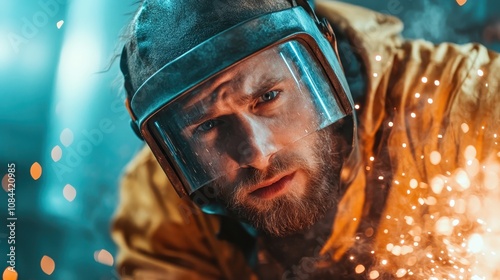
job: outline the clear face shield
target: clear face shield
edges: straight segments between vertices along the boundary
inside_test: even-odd
[[[188,187],[185,191],[190,195],[202,187],[223,176],[231,178],[242,168],[256,167],[258,161],[269,157],[273,154],[308,135],[337,122],[348,114],[342,107],[329,80],[319,64],[303,44],[295,40],[273,46],[234,65],[199,85],[160,110],[148,121],[147,129],[156,140],[160,149],[170,156],[170,162],[175,162],[175,170],[184,186]]]
[[[238,173],[250,168],[259,169],[272,155],[288,149],[293,145],[304,145],[300,141],[348,116],[354,118],[352,100],[337,57],[326,39],[308,13],[299,7],[267,14],[240,24],[211,38],[165,66],[152,76],[137,90],[129,105],[133,121],[169,178],[179,195],[188,195],[206,212],[218,213],[203,206],[207,201],[206,197],[216,198],[215,194],[205,194],[205,199],[198,201],[193,197],[215,181],[238,182]],[[355,134],[356,126],[350,126],[350,134]]]

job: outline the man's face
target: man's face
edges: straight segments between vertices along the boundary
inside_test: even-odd
[[[334,206],[338,198],[334,196],[338,188],[341,163],[342,138],[333,134],[333,126],[315,132],[319,126],[319,115],[308,89],[301,82],[297,69],[283,58],[278,50],[272,48],[240,63],[205,83],[194,91],[183,105],[183,110],[189,118],[186,126],[182,133],[196,154],[201,165],[216,178],[208,185],[215,189],[219,198],[233,214],[257,228],[272,235],[281,236],[302,230],[312,225],[329,209]]]

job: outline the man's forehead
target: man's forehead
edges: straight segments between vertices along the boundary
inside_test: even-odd
[[[281,57],[278,48],[270,48],[252,56],[234,65],[199,85],[186,96],[183,99],[183,107],[189,107],[203,99],[211,99],[217,97],[219,87],[224,86],[236,90],[241,93],[245,93],[246,90],[250,90],[262,83],[266,83],[270,80],[276,80],[286,74],[286,65]]]

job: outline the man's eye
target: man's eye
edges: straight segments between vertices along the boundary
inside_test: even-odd
[[[197,130],[202,132],[206,132],[212,129],[216,126],[218,122],[215,120],[209,120],[204,122],[197,127]]]
[[[273,90],[268,92],[267,92],[260,96],[259,98],[259,102],[268,102],[276,98],[281,93],[277,90]]]

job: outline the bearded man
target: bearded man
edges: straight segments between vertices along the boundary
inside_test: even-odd
[[[407,41],[398,36],[403,26],[397,19],[350,5],[328,1],[316,3],[318,17],[308,2],[291,0],[227,1],[180,1],[144,0],[133,20],[121,59],[129,110],[134,130],[148,145],[128,167],[123,181],[121,199],[113,227],[113,236],[119,247],[118,271],[126,279],[374,279],[444,277],[456,266],[456,254],[452,213],[463,218],[462,225],[473,219],[450,205],[472,190],[477,191],[484,185],[474,179],[493,174],[498,160],[496,140],[500,117],[498,83],[499,55],[479,45],[430,44],[424,41]],[[459,237],[474,235],[476,226],[461,227]],[[470,262],[460,262],[464,274],[473,273]]]

